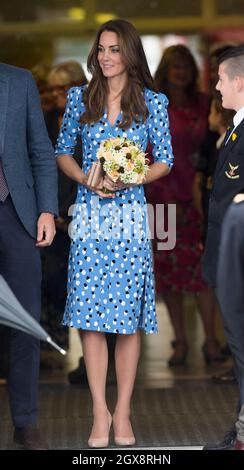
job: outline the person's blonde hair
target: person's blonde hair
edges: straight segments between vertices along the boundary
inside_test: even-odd
[[[63,86],[67,85],[72,86],[81,86],[87,83],[87,80],[83,69],[79,62],[72,60],[66,61],[56,65],[52,67],[52,68],[48,75],[48,84],[53,85],[57,84]]]

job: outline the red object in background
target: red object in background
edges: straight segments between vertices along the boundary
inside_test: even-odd
[[[220,28],[213,31],[214,30],[207,30],[203,31],[203,37],[208,37],[211,41],[211,43],[224,43],[224,42],[228,43],[232,42],[237,44],[240,43],[244,42],[244,29],[242,28]]]

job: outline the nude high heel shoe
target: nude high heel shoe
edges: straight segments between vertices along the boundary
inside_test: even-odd
[[[99,448],[108,447],[109,443],[109,434],[112,421],[112,418],[110,414],[108,414],[108,431],[107,436],[105,436],[97,438],[92,438],[90,437],[88,441],[88,446],[92,448]]]
[[[136,442],[134,435],[133,437],[124,437],[114,436],[114,441],[117,446],[131,446],[135,445],[135,441]]]
[[[132,435],[130,436],[119,436],[114,433],[114,439],[115,445],[120,446],[131,446],[135,445],[136,440],[132,430]]]

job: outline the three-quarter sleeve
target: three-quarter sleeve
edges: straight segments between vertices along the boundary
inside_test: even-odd
[[[169,122],[167,108],[168,104],[168,100],[166,96],[162,93],[156,93],[150,90],[147,90],[146,95],[146,101],[148,108],[149,112],[148,121],[148,126],[149,140],[151,144],[152,148],[152,154],[154,162],[162,162],[167,164],[171,168],[174,160],[171,141],[171,137],[169,127]]]
[[[72,155],[74,154],[77,138],[81,131],[81,126],[79,121],[83,110],[82,96],[84,87],[73,87],[68,92],[66,108],[63,117],[62,123],[55,150],[55,155],[58,156],[67,154]]]

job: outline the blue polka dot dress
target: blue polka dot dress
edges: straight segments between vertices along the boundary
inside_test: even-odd
[[[73,217],[69,232],[71,236],[71,244],[68,271],[68,292],[63,324],[80,329],[122,334],[134,334],[140,327],[147,333],[157,333],[157,326],[151,244],[148,229],[148,219],[143,185],[115,192],[115,199],[101,198],[95,193],[80,185],[78,189],[76,203],[73,210]],[[106,111],[100,121],[92,125],[81,125],[79,119],[85,108],[82,99],[84,87],[74,87],[69,91],[67,104],[56,148],[56,155],[73,154],[78,134],[82,137],[83,153],[83,169],[86,173],[97,159],[96,154],[102,140],[118,137],[123,137],[133,140],[145,151],[150,140],[153,150],[154,161],[164,162],[171,168],[173,161],[171,139],[169,131],[167,109],[168,99],[162,94],[146,89],[144,94],[149,112],[147,120],[143,123],[133,123],[129,129],[124,130],[118,127],[120,115],[114,125],[109,124]]]

